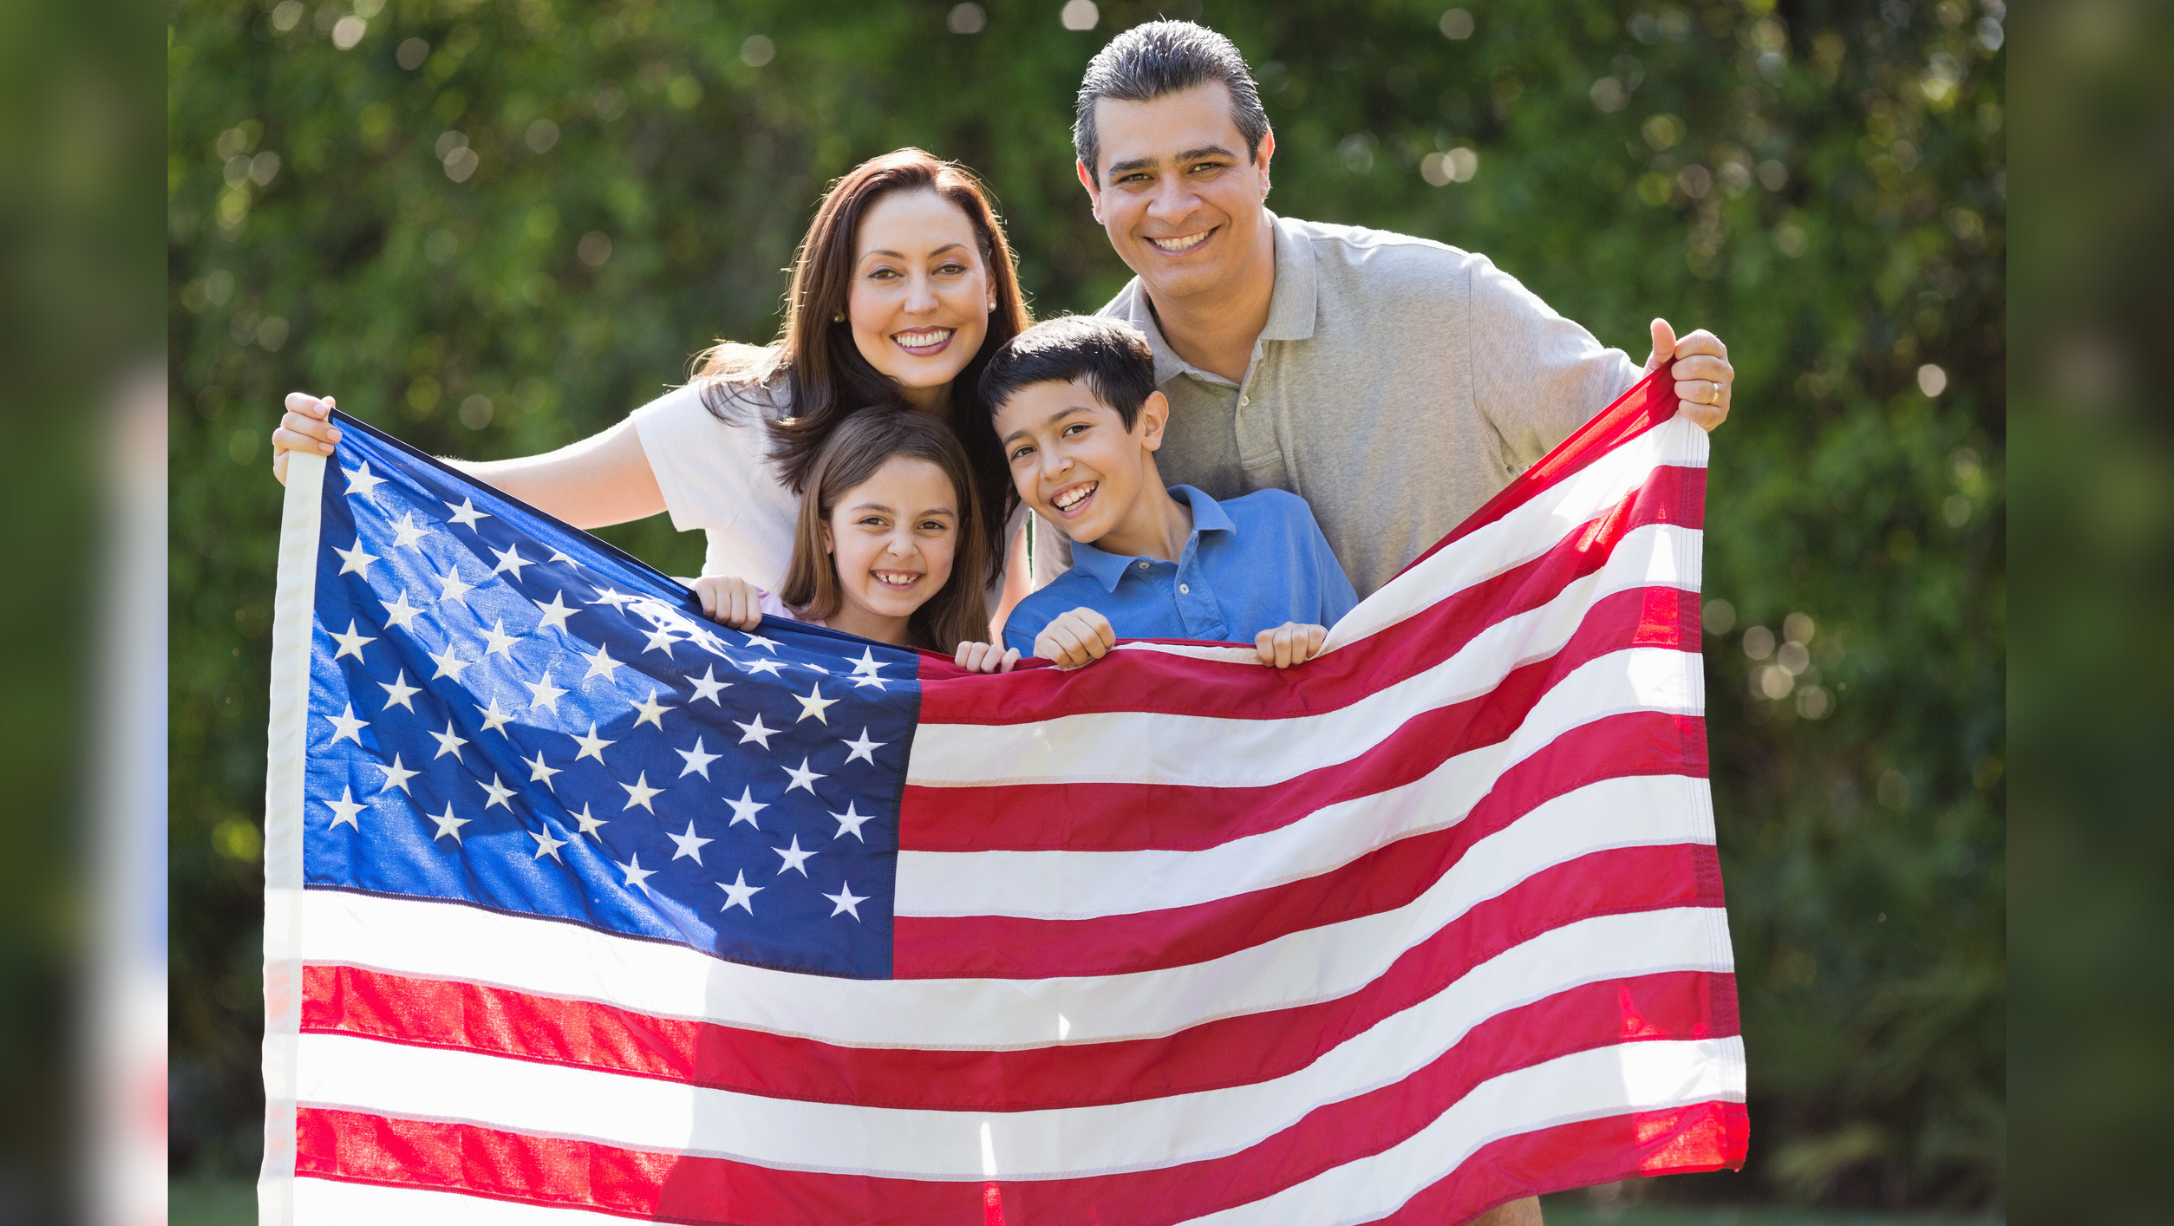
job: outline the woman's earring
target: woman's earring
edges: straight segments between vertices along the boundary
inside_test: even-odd
[[[846,317],[841,311],[833,314],[833,323],[841,323],[845,321]]]

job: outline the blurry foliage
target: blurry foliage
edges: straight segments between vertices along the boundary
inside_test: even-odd
[[[1752,1081],[1752,1174],[1674,1180],[1676,1196],[1973,1206],[2001,1198],[2005,1167],[2004,684],[2005,232],[2003,8],[1996,2],[1842,4],[1468,3],[1102,4],[1093,30],[1067,30],[1055,0],[957,5],[621,0],[178,6],[170,41],[169,261],[173,373],[174,1145],[178,1170],[252,1162],[256,1104],[258,856],[268,621],[278,500],[265,439],[287,389],[309,388],[425,447],[479,458],[539,451],[595,432],[685,375],[689,355],[712,339],[771,336],[793,245],[825,182],[861,158],[908,143],[971,163],[995,186],[1039,312],[1096,309],[1126,278],[1074,182],[1067,124],[1081,68],[1113,31],[1161,13],[1199,17],[1233,37],[1257,69],[1278,138],[1272,206],[1294,216],[1404,230],[1486,253],[1564,313],[1643,359],[1650,315],[1721,334],[1739,371],[1735,417],[1715,438],[1707,542],[1710,738]],[[698,569],[701,545],[657,520],[604,534],[676,574]]]

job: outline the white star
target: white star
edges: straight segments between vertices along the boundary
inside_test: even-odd
[[[652,689],[646,701],[632,704],[641,714],[636,723],[637,729],[643,722],[654,723],[662,731],[661,715],[671,707],[656,702],[657,691]]]
[[[851,678],[852,684],[857,688],[872,686],[883,692],[887,692],[888,681],[883,678],[871,674],[867,675],[857,675]]]
[[[343,796],[338,800],[328,800],[324,802],[333,810],[336,815],[327,830],[334,828],[343,823],[355,828],[359,832],[359,823],[355,817],[366,805],[352,801],[351,787],[343,787]]]
[[[571,564],[574,560],[562,551],[554,549],[553,554],[547,559],[547,563],[556,563],[565,562]]]
[[[590,815],[590,806],[585,804],[583,810],[577,814],[571,814],[579,824],[577,834],[587,834],[597,837],[601,842],[601,836],[597,833],[603,824],[608,824],[609,819],[597,819]]]
[[[690,819],[685,834],[672,834],[667,830],[667,836],[678,846],[672,860],[687,857],[694,858],[698,866],[702,864],[700,848],[715,840],[698,836],[695,831],[694,823]]]
[[[630,863],[617,865],[626,876],[625,885],[641,889],[646,896],[650,893],[646,883],[646,878],[655,874],[656,870],[642,870],[639,865],[638,854],[630,855]]]
[[[754,893],[761,892],[765,887],[747,885],[744,880],[744,870],[736,873],[736,880],[733,884],[715,883],[728,894],[728,901],[721,910],[728,910],[738,905],[752,915],[751,897]]]
[[[591,662],[583,681],[601,675],[605,677],[608,683],[613,680],[614,671],[623,664],[609,657],[607,645],[600,644],[597,652],[593,654],[578,653]]]
[[[758,658],[745,662],[735,660],[731,661],[751,674],[768,675],[777,675],[786,664],[781,661],[763,658]]]
[[[448,500],[443,503],[452,511],[450,518],[453,523],[470,527],[472,531],[476,531],[476,523],[482,518],[492,517],[487,513],[481,512],[473,508],[472,499],[464,499],[460,505],[456,506]]]
[[[517,546],[510,546],[503,551],[492,550],[493,555],[500,561],[491,573],[495,574],[510,571],[515,581],[519,581],[521,568],[535,563],[518,557]]]
[[[377,768],[384,772],[386,777],[382,791],[389,791],[396,787],[404,792],[410,792],[407,781],[420,772],[403,769],[400,757],[397,753],[391,766],[378,765]]]
[[[534,760],[522,759],[523,763],[531,768],[530,782],[543,781],[555,794],[555,785],[551,781],[551,776],[562,772],[561,768],[551,768],[546,765],[542,751],[540,749]]]
[[[851,893],[849,883],[842,882],[840,893],[833,895],[822,895],[827,900],[832,901],[836,904],[832,913],[833,917],[842,913],[849,914],[858,921],[857,903],[868,900],[868,896],[858,896]]]
[[[751,723],[732,722],[745,733],[738,744],[744,744],[753,741],[761,744],[766,750],[770,749],[767,738],[779,731],[764,727],[759,712]]]
[[[375,487],[386,483],[386,479],[378,477],[371,473],[367,461],[362,461],[356,470],[342,470],[348,481],[346,493],[350,496],[360,494],[375,503]]]
[[[687,634],[689,640],[716,654],[722,655],[723,642],[716,634],[707,629],[697,626],[690,629],[682,627],[683,632]]]
[[[815,795],[812,782],[828,776],[808,770],[808,761],[805,757],[801,768],[785,768],[793,780],[787,787],[788,793],[795,788],[802,788]]]
[[[329,715],[325,717],[333,724],[336,730],[331,744],[335,744],[342,738],[350,739],[360,746],[359,730],[368,726],[367,721],[352,716],[352,702],[346,704],[342,715]]]
[[[889,743],[874,742],[868,736],[868,728],[865,726],[858,740],[843,740],[842,743],[850,749],[849,757],[844,761],[848,764],[857,759],[866,761],[874,766],[873,750],[884,747]]]
[[[708,764],[722,756],[704,752],[702,740],[699,736],[692,750],[674,750],[685,760],[686,764],[682,772],[682,777],[690,773],[699,773],[706,781]]]
[[[490,629],[483,631],[486,642],[486,654],[497,653],[505,656],[510,660],[510,648],[518,642],[518,636],[508,635],[503,632],[503,620],[498,618]]]
[[[521,683],[532,691],[533,698],[531,709],[540,706],[548,707],[555,715],[556,709],[556,701],[569,691],[552,685],[548,670],[539,683]]]
[[[798,871],[805,879],[807,875],[804,865],[805,860],[818,853],[812,850],[804,851],[798,847],[797,835],[793,835],[790,849],[771,848],[785,860],[776,874],[781,876],[787,869]]]
[[[514,793],[512,789],[504,787],[498,774],[494,772],[493,780],[488,784],[484,784],[478,779],[477,784],[485,790],[489,797],[485,805],[486,812],[492,806],[508,807],[510,813],[510,806],[507,802]]]
[[[659,626],[647,634],[647,645],[644,652],[662,649],[669,659],[672,655],[670,646],[681,640],[675,639],[669,626]]]
[[[629,799],[622,809],[630,809],[638,805],[653,814],[654,810],[650,800],[664,789],[649,787],[646,783],[646,770],[638,776],[637,785],[618,784],[629,793]]]
[[[554,627],[566,631],[566,619],[582,610],[569,608],[563,604],[563,592],[555,593],[553,601],[549,604],[539,601],[531,600],[543,614],[537,628]]]
[[[706,668],[704,677],[699,679],[688,678],[696,691],[690,702],[708,699],[715,705],[721,705],[715,695],[724,688],[730,688],[731,683],[718,681],[714,677],[714,664]]]
[[[413,713],[412,696],[421,691],[416,687],[408,686],[405,682],[404,668],[398,672],[395,683],[377,683],[387,691],[388,696],[383,708],[387,710],[398,704]]]
[[[438,826],[433,836],[434,840],[450,835],[459,843],[461,839],[459,828],[469,823],[472,819],[462,819],[455,817],[452,804],[449,800],[445,811],[442,815],[424,814]]]
[[[526,832],[538,842],[538,848],[531,859],[539,859],[547,854],[559,861],[558,849],[567,843],[553,837],[547,825],[542,832],[530,831]]]
[[[448,753],[456,757],[456,762],[461,761],[460,746],[470,743],[456,733],[454,723],[449,719],[446,729],[443,733],[432,732],[428,734],[437,739],[439,746],[438,752],[432,757],[441,757]]]
[[[395,532],[394,547],[412,547],[431,530],[426,526],[419,526],[413,522],[413,512],[403,513],[402,519],[391,526]]]
[[[432,679],[450,677],[458,683],[461,671],[470,666],[473,662],[458,659],[450,643],[443,653],[430,653],[429,657],[438,668]]]
[[[476,586],[460,580],[457,564],[443,579],[439,603],[454,600],[461,600],[465,603],[465,594]]]
[[[822,723],[827,724],[827,716],[825,712],[828,706],[835,705],[838,700],[825,699],[820,695],[819,684],[811,685],[811,694],[807,696],[794,696],[803,708],[803,713],[796,722],[812,717],[816,718]]]
[[[839,829],[834,838],[841,838],[848,833],[853,834],[856,839],[865,843],[865,839],[860,829],[867,821],[872,820],[874,815],[859,815],[850,800],[848,810],[843,814],[833,812],[829,815],[839,822]]]
[[[407,596],[403,588],[397,595],[396,602],[380,602],[387,611],[386,621],[387,627],[411,628],[410,623],[423,611],[408,604]]]
[[[760,646],[769,651],[774,655],[777,645],[774,641],[758,634],[746,635],[747,641],[746,645],[750,647]]]
[[[727,827],[744,821],[752,827],[759,830],[759,826],[754,815],[769,806],[765,803],[752,801],[750,788],[743,786],[743,796],[737,801],[725,797],[726,802],[735,812]]]
[[[604,748],[617,742],[598,737],[596,733],[597,725],[593,720],[587,735],[569,734],[581,748],[575,761],[592,756],[601,764],[605,763],[602,753]]]
[[[874,676],[887,661],[877,661],[873,656],[871,648],[864,648],[863,656],[857,660],[849,661],[852,665],[854,676]]]
[[[361,662],[364,658],[362,649],[365,644],[375,641],[375,637],[359,635],[356,629],[356,623],[352,618],[346,634],[333,633],[331,637],[340,644],[340,649],[335,653],[334,661],[351,654]]]
[[[638,598],[625,594],[618,593],[615,589],[607,587],[593,589],[596,599],[587,603],[608,605],[618,608]]]
[[[341,550],[335,547],[334,552],[344,560],[339,574],[358,573],[367,581],[367,566],[378,560],[377,556],[369,554],[362,548],[359,536],[351,550]]]
[[[513,718],[511,714],[500,712],[494,696],[487,707],[477,706],[477,710],[485,716],[483,731],[499,730],[505,736],[502,726]]]
[[[799,666],[826,676],[830,675],[829,670],[819,665],[803,662]]]

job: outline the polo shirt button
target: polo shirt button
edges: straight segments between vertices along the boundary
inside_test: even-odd
[[[1149,569],[1150,564],[1147,560],[1142,560],[1137,563],[1138,568],[1142,570]]]
[[[1250,406],[1250,396],[1242,395],[1239,402],[1241,406]]]
[[[1179,584],[1179,590],[1181,594],[1189,594],[1190,589],[1188,584]]]

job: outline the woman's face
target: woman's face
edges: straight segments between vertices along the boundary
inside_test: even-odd
[[[900,387],[909,403],[924,410],[938,410],[951,383],[979,350],[987,334],[995,290],[971,222],[961,209],[930,189],[890,192],[870,207],[860,222],[847,314],[855,345],[870,364]]]
[[[825,545],[832,558],[844,600],[838,612],[827,620],[830,626],[882,642],[905,643],[910,615],[941,591],[950,578],[960,527],[959,498],[949,478],[938,465],[919,458],[894,455],[865,482],[839,496],[825,524]]]

